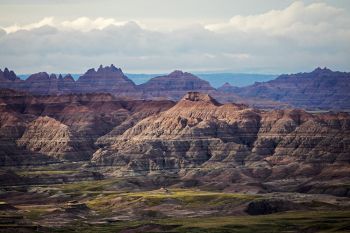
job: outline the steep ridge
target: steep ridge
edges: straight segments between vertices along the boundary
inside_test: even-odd
[[[43,72],[35,73],[29,76],[26,80],[22,80],[16,76],[16,75],[13,71],[9,71],[6,67],[3,73],[0,69],[0,88],[6,89],[10,89],[19,91],[23,91],[38,95],[45,95],[58,94],[71,93],[76,92],[76,85],[74,80],[70,74],[62,77],[61,73],[58,78],[55,74],[48,75],[50,74]]]
[[[0,88],[6,89],[10,89],[19,90],[21,89],[22,79],[21,81],[11,69],[11,71],[7,68],[5,68],[3,72],[0,68]]]
[[[7,68],[5,68],[3,72],[0,68],[0,78],[1,82],[5,82],[18,81],[19,79],[14,72],[15,71],[11,71]]]
[[[90,69],[76,81],[73,78],[70,74],[64,76],[53,74],[50,75],[45,72],[41,72],[30,75],[26,80],[19,79],[13,71],[9,71],[6,67],[4,72],[0,71],[0,88],[7,88],[29,92],[33,94],[40,95],[65,94],[74,93],[110,93],[120,97],[128,96],[129,97],[138,98],[139,94],[134,83],[124,75],[121,69],[117,68],[113,65],[104,67],[101,65],[97,70],[93,69]]]
[[[108,93],[114,94],[120,96],[138,96],[136,86],[131,80],[126,77],[120,68],[116,68],[113,64],[109,67],[100,66],[96,72],[93,68],[89,70],[77,80],[77,91],[80,92],[85,93],[89,92]]]
[[[220,104],[208,95],[195,92],[191,92],[186,95],[173,107],[168,110],[144,119],[115,138],[113,144],[101,148],[94,153],[92,160],[96,166],[109,167],[109,171],[115,174],[149,174],[161,172],[176,172],[185,179],[194,180],[200,183],[217,185],[229,189],[240,189],[240,187],[257,191],[278,190],[303,190],[308,183],[317,181],[318,185],[331,186],[332,181],[343,182],[350,179],[348,174],[350,158],[350,115],[343,113],[311,114],[301,110],[281,110],[268,112],[251,109],[244,105],[228,104]],[[333,192],[328,187],[321,192]],[[345,189],[341,195],[347,195],[349,190]]]

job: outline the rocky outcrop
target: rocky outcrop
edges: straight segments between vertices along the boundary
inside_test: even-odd
[[[17,90],[21,89],[22,80],[19,79],[14,72],[15,71],[11,71],[7,68],[5,68],[3,72],[0,68],[0,88],[7,89],[12,89]]]
[[[349,182],[350,146],[350,116],[346,113],[309,113],[302,110],[293,109],[266,111],[251,108],[242,104],[221,104],[208,94],[196,92],[187,93],[178,103],[164,100],[119,100],[111,94],[81,94],[38,96],[31,96],[26,93],[3,89],[0,93],[0,165],[35,165],[66,160],[74,161],[83,160],[90,163],[94,169],[116,175],[144,175],[158,173],[169,173],[178,177],[184,185],[201,185],[234,191],[265,192],[294,191],[310,193],[324,193],[342,196],[350,196],[350,191],[344,183]]]
[[[255,128],[244,129],[237,125],[244,117],[245,113],[254,115],[251,119],[245,120],[241,125],[257,124],[258,116],[254,111],[248,110],[246,106],[234,105],[235,104],[221,105],[207,94],[193,93],[189,93],[172,108],[155,116],[151,116],[141,121],[133,127],[127,130],[117,138],[116,143],[112,145],[109,149],[102,148],[95,153],[93,159],[98,164],[103,164],[117,166],[122,170],[126,170],[130,169],[137,172],[149,172],[161,170],[179,170],[183,168],[197,166],[209,160],[212,156],[210,150],[218,146],[221,140],[227,141],[229,143],[221,149],[228,150],[236,145],[234,141],[243,141],[249,144],[252,139],[240,137],[245,134],[244,130],[250,130]],[[221,116],[228,116],[234,121],[227,124],[218,120]],[[228,138],[227,134],[235,131],[237,135],[233,138]],[[237,115],[237,121],[233,119]]]
[[[144,118],[153,114],[158,113],[171,107],[175,104],[170,101],[131,101],[117,100],[112,94],[78,94],[62,95],[40,96],[32,96],[27,93],[1,89],[0,94],[0,166],[9,165],[40,164],[64,159],[73,160],[88,160],[100,145],[95,141],[105,135],[106,140],[100,140],[99,143],[105,144],[110,137],[124,131]]]
[[[55,74],[50,75],[45,72],[39,72],[41,73],[36,73],[29,76],[25,81],[25,90],[32,93],[43,95],[58,93],[58,82],[57,78]]]
[[[136,86],[132,81],[125,76],[121,70],[113,65],[104,67],[101,65],[97,70],[93,69],[90,69],[76,81],[73,78],[70,74],[65,76],[53,74],[50,75],[45,72],[41,72],[30,75],[27,79],[22,80],[17,77],[13,71],[9,71],[6,67],[4,72],[0,71],[0,88],[6,88],[24,91],[37,95],[67,94],[72,93],[110,93],[119,97],[124,97],[126,96],[134,98],[138,98],[139,96]]]
[[[199,180],[204,183],[209,182],[223,183],[223,188],[231,184],[256,183],[255,190],[292,190],[299,189],[309,181],[307,177],[312,175],[312,179],[325,181],[324,173],[333,174],[339,178],[348,179],[348,175],[336,172],[348,167],[350,160],[350,115],[342,113],[311,114],[301,110],[282,110],[267,112],[249,108],[245,105],[229,104],[221,104],[206,94],[193,92],[187,94],[173,107],[168,110],[144,119],[114,138],[114,143],[103,147],[96,151],[92,159],[95,164],[101,166],[112,166],[110,171],[116,174],[128,173],[135,174],[145,174],[163,172],[175,172],[182,175],[184,179]],[[295,181],[303,178],[303,182]],[[283,184],[279,183],[283,179]]]
[[[119,96],[137,96],[137,91],[136,86],[131,80],[126,77],[120,68],[116,68],[113,64],[109,67],[100,66],[96,72],[95,69],[90,69],[83,75],[78,79],[77,84],[77,91],[84,93],[90,92],[105,93],[110,93]]]
[[[89,159],[91,152],[91,148],[85,140],[83,136],[75,135],[69,128],[69,127],[54,119],[47,116],[43,117],[39,117],[28,125],[24,133],[21,138],[17,142],[18,147],[24,147],[28,150],[36,152],[53,157],[61,159],[76,160],[84,160]]]
[[[5,68],[3,72],[0,68],[0,83],[3,82],[5,82],[18,81],[19,79],[14,72],[15,71],[11,71],[7,68]]]
[[[143,92],[143,98],[155,98],[160,97],[167,98],[175,100],[178,100],[188,92],[191,91],[199,91],[209,93],[215,90],[212,86],[210,86],[209,82],[205,81],[190,73],[177,70],[167,75],[153,78],[144,84],[139,85],[139,89]]]

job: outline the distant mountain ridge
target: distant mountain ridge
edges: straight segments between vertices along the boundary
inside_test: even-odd
[[[139,90],[142,91],[144,98],[162,97],[166,96],[172,99],[180,99],[183,95],[189,91],[200,91],[209,93],[215,90],[209,83],[190,73],[180,71],[176,70],[168,75],[159,76],[151,79],[147,82],[143,84],[139,85]]]
[[[350,73],[346,72],[333,71],[327,68],[316,68],[315,70],[309,73],[301,73],[286,75],[288,74],[281,75],[275,79],[267,82],[257,82],[252,85],[240,88],[234,87],[227,84],[217,89],[220,91],[227,93],[234,93],[244,98],[256,98],[288,103],[296,107],[305,108],[314,107],[322,109],[350,109]]]
[[[248,73],[237,73],[231,72],[233,73],[211,72],[212,73],[193,72],[193,74],[202,79],[209,82],[212,87],[216,88],[220,87],[227,82],[230,83],[234,83],[235,86],[240,87],[251,85],[257,82],[265,82],[274,79],[279,75],[270,74]],[[125,75],[137,85],[143,84],[155,77],[162,76],[166,75],[166,73],[125,73]],[[17,74],[18,77],[23,80],[27,79],[31,74]],[[83,74],[74,73],[69,74],[75,79],[73,80],[77,80]],[[64,76],[68,74],[60,74]]]
[[[163,99],[178,100],[189,91],[194,91],[207,93],[212,95],[221,102],[239,102],[262,108],[283,108],[291,106],[309,109],[332,109],[337,110],[346,109],[350,109],[350,73],[335,71],[325,68],[318,68],[309,73],[301,73],[285,75],[280,75],[276,79],[265,82],[256,82],[252,85],[241,87],[234,86],[229,83],[226,83],[217,89],[211,86],[209,82],[202,79],[197,76],[190,73],[177,70],[167,75],[163,75],[153,78],[142,84],[137,85],[123,73],[123,71],[113,65],[104,67],[101,65],[97,70],[90,69],[76,80],[70,74],[63,76],[41,72],[30,75],[27,79],[23,80],[17,77],[15,73],[6,68],[4,71],[0,71],[0,88],[5,88],[28,92],[40,95],[51,95],[75,93],[109,93],[121,98],[142,99]]]

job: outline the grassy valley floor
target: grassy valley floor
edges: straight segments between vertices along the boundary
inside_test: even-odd
[[[306,232],[350,232],[350,198],[316,194],[284,193],[234,193],[226,191],[214,191],[210,189],[201,187],[180,187],[176,176],[130,177],[117,177],[103,178],[91,172],[84,172],[74,167],[67,168],[62,165],[50,165],[31,169],[13,169],[4,173],[10,178],[16,178],[17,185],[2,185],[0,195],[0,232],[120,232],[124,233],[143,232]],[[23,181],[31,182],[23,185]]]

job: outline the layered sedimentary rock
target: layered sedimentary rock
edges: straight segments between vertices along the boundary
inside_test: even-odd
[[[0,165],[12,165],[45,162],[49,160],[65,159],[72,160],[88,160],[99,146],[95,144],[98,138],[105,135],[108,137],[109,133],[116,134],[115,128],[130,127],[135,124],[140,120],[152,114],[160,112],[173,106],[173,102],[169,101],[125,101],[117,100],[113,95],[107,94],[79,94],[44,96],[32,96],[27,93],[17,92],[10,90],[1,90],[0,95]]]
[[[68,126],[52,118],[47,116],[43,117],[39,117],[27,125],[26,129],[21,138],[17,140],[17,145],[20,147],[25,147],[27,150],[36,152],[47,155],[53,157],[62,159],[75,160],[85,160],[89,158],[91,153],[91,148],[82,135],[75,134],[70,130]]]
[[[249,108],[245,105],[227,104],[220,104],[208,95],[193,92],[188,94],[173,107],[168,110],[142,120],[122,134],[114,138],[113,143],[97,150],[92,159],[95,164],[101,166],[112,166],[111,171],[117,174],[125,172],[140,174],[159,172],[176,172],[186,179],[193,179],[201,182],[221,184],[225,187],[234,183],[239,184],[234,187],[239,190],[239,185],[245,184],[245,189],[251,184],[253,190],[293,190],[307,188],[307,183],[318,180],[320,184],[331,179],[335,180],[350,179],[348,174],[350,158],[350,115],[343,113],[311,114],[301,110],[282,110],[267,112]],[[348,195],[346,189],[342,195]],[[307,179],[311,174],[313,179]]]
[[[129,169],[139,171],[176,170],[183,168],[197,166],[202,164],[211,158],[215,152],[210,152],[210,148],[217,148],[223,151],[229,151],[242,146],[239,150],[244,151],[245,144],[252,144],[256,135],[257,125],[260,117],[255,110],[248,109],[247,106],[242,105],[228,104],[222,105],[208,95],[193,92],[188,94],[172,108],[158,115],[152,116],[145,119],[126,131],[116,139],[116,143],[105,150],[101,149],[94,154],[93,160],[98,163],[103,161],[103,164],[120,166],[124,169]],[[227,117],[229,122],[220,120]],[[224,140],[225,144],[221,144]]]
[[[41,96],[31,96],[26,93],[3,89],[0,93],[0,165],[32,165],[65,160],[84,160],[96,169],[116,175],[143,175],[157,173],[169,173],[177,175],[184,185],[201,185],[236,191],[264,192],[273,191],[293,191],[315,193],[327,193],[342,196],[349,196],[349,189],[342,184],[349,182],[350,146],[350,116],[346,113],[322,113],[313,114],[300,110],[293,109],[266,111],[251,108],[242,104],[221,104],[208,94],[193,92],[186,94],[179,102],[142,100],[119,100],[111,94],[80,94]]]

